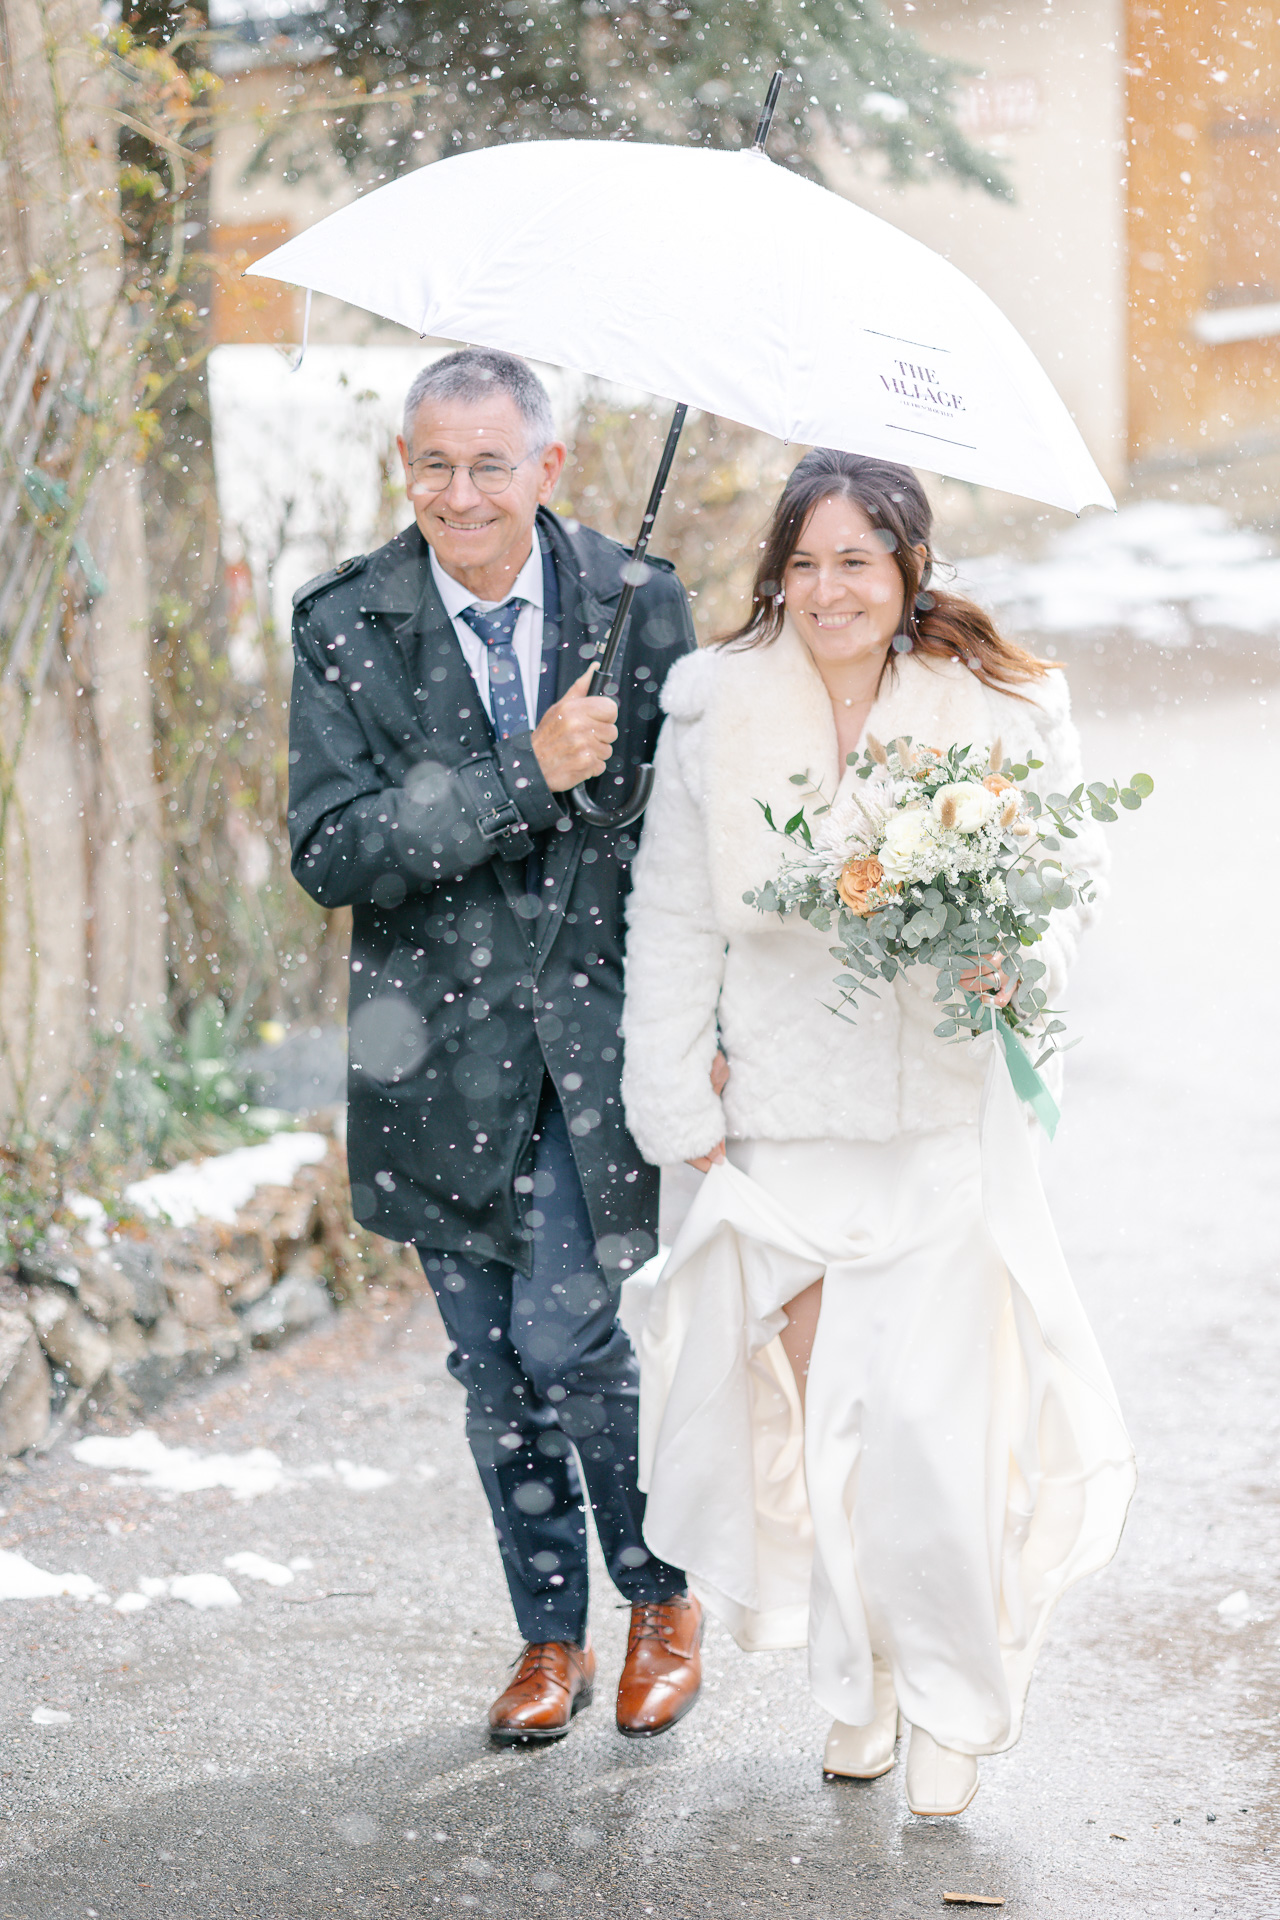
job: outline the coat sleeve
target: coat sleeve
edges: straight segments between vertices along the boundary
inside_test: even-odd
[[[1069,973],[1084,933],[1093,924],[1109,891],[1110,853],[1105,827],[1088,816],[1077,827],[1077,839],[1061,843],[1064,863],[1086,869],[1093,881],[1092,898],[1052,915],[1048,931],[1033,952],[1047,967],[1046,977],[1039,983],[1047,994],[1050,1009],[1062,1008]],[[1064,673],[1052,672],[1037,692],[1038,726],[1041,735],[1043,767],[1033,772],[1030,784],[1044,797],[1053,792],[1066,794],[1085,779],[1079,735],[1070,714],[1070,698]]]
[[[681,764],[679,720],[665,720],[655,756],[655,788],[647,810],[629,898],[622,1088],[628,1126],[647,1162],[667,1166],[706,1154],[725,1137],[724,1108],[711,1086],[710,1072],[717,1045],[717,1012],[727,944],[714,919],[703,821]]]
[[[291,700],[289,825],[293,875],[308,893],[327,908],[364,904],[394,908],[410,893],[422,893],[494,859],[498,849],[479,832],[480,809],[457,773],[434,761],[418,766],[403,786],[389,784],[340,682],[329,678],[323,638],[309,609],[299,609],[294,620],[295,667]],[[542,780],[530,749],[524,766],[517,741],[509,741],[499,754],[501,784],[532,832],[551,826],[562,812]]]

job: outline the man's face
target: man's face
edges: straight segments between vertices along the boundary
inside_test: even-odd
[[[536,508],[552,498],[567,452],[559,442],[531,454],[527,424],[510,395],[500,391],[480,401],[425,399],[413,419],[409,444],[398,440],[409,498],[420,530],[444,569],[483,598],[502,597],[530,552]],[[468,469],[474,465],[497,464],[515,468],[508,485],[495,494],[480,490]],[[457,469],[442,489],[437,482],[443,476],[426,474],[428,465],[446,463]]]

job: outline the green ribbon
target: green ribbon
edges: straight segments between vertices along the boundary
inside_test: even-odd
[[[1019,1035],[992,1009],[992,1024],[1001,1041],[1013,1088],[1018,1097],[1032,1108],[1049,1139],[1053,1139],[1060,1116],[1060,1111],[1041,1076],[1033,1064]]]

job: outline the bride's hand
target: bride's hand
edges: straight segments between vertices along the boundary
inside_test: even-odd
[[[1009,1003],[1016,989],[1019,977],[1004,954],[996,954],[986,958],[980,957],[978,965],[965,971],[959,978],[959,985],[962,990],[976,995],[983,1003],[997,1007],[1004,1007]]]
[[[713,1092],[719,1097],[723,1092],[729,1078],[730,1070],[726,1056],[717,1048],[710,1070],[710,1079]],[[710,1153],[688,1161],[687,1163],[704,1174],[710,1171],[711,1166],[725,1158],[725,1145],[722,1139]]]

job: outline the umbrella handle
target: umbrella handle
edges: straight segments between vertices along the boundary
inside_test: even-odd
[[[591,826],[614,829],[620,829],[632,824],[641,817],[651,797],[654,781],[654,766],[650,763],[641,763],[637,768],[631,792],[621,806],[613,809],[599,805],[588,793],[584,784],[573,789],[571,797],[576,811]]]
[[[637,540],[623,571],[623,591],[607,638],[594,664],[593,691],[617,701],[622,686],[618,668],[631,606],[637,589],[645,576],[644,560],[687,413],[687,404],[679,403],[674,411]],[[594,826],[619,828],[633,823],[643,813],[652,791],[653,767],[646,763],[637,768],[634,785],[624,804],[615,809],[602,806],[587,793],[585,784],[575,787],[570,795],[577,814]]]

